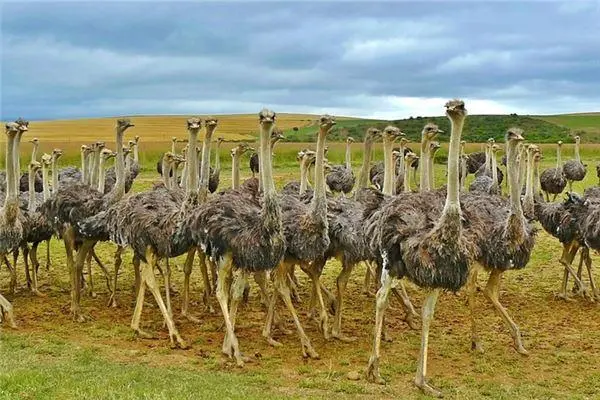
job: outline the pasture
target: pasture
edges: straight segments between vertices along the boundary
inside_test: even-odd
[[[96,398],[100,399],[283,398],[356,398],[425,398],[412,384],[420,340],[420,330],[411,330],[403,321],[401,307],[393,297],[385,320],[394,342],[382,344],[381,372],[389,383],[383,386],[365,382],[363,375],[371,349],[374,314],[374,297],[361,293],[364,265],[355,270],[349,283],[343,331],[358,339],[351,343],[324,340],[315,323],[307,317],[310,283],[301,271],[296,272],[301,281],[301,302],[297,307],[302,323],[321,359],[304,361],[291,318],[284,310],[285,325],[293,334],[275,333],[285,347],[273,349],[261,336],[265,313],[259,301],[253,280],[249,304],[240,310],[236,329],[242,351],[253,360],[241,369],[220,354],[224,331],[220,311],[210,314],[201,303],[202,281],[197,267],[192,274],[192,313],[201,319],[200,325],[179,317],[183,258],[173,260],[174,311],[179,331],[192,345],[188,350],[171,350],[161,316],[152,298],[147,296],[141,326],[157,335],[156,339],[139,339],[128,329],[135,302],[130,252],[124,259],[119,280],[118,308],[106,308],[108,293],[101,271],[94,265],[93,274],[97,296],[83,295],[82,306],[94,319],[85,323],[72,322],[69,312],[69,279],[62,242],[51,241],[52,268],[45,271],[44,244],[40,245],[40,289],[47,297],[35,297],[25,289],[23,268],[20,262],[18,294],[7,296],[14,306],[19,329],[0,328],[0,399]],[[440,298],[430,336],[429,381],[444,391],[447,398],[466,399],[493,398],[567,398],[580,399],[595,398],[600,391],[600,368],[596,359],[600,353],[600,328],[598,304],[577,296],[566,302],[555,298],[563,272],[558,260],[561,248],[558,241],[541,230],[528,268],[506,273],[500,298],[521,328],[529,357],[520,356],[513,348],[509,332],[482,294],[478,295],[479,323],[485,354],[470,351],[470,325],[465,293],[444,293]],[[149,188],[159,177],[154,168],[159,155],[170,148],[170,136],[185,137],[182,120],[168,128],[151,128],[138,122],[128,136],[141,135],[140,148],[143,168],[134,185],[134,192]],[[78,164],[79,144],[96,140],[101,129],[110,148],[112,123],[85,131],[77,123],[68,138],[57,134],[67,128],[38,132],[33,121],[29,135],[40,137],[42,153],[59,146],[68,152],[59,164]],[[299,176],[294,154],[309,143],[279,143],[275,149],[274,164],[277,188]],[[580,155],[589,168],[585,181],[574,184],[575,192],[598,183],[594,167],[600,160],[600,144],[584,144]],[[256,122],[254,114],[244,123],[227,125],[225,117],[217,132],[230,140],[249,140]],[[222,144],[221,189],[230,186],[230,143]],[[333,291],[340,265],[330,260],[324,272],[324,284]],[[436,185],[445,183],[445,145],[437,155]],[[343,143],[328,143],[330,163],[343,162]],[[555,146],[544,144],[542,170],[555,165]],[[114,246],[104,243],[96,248],[111,272]],[[308,116],[291,116],[288,122],[281,116],[278,123],[289,127],[311,123]],[[408,290],[415,307],[420,307],[424,292],[408,283]],[[355,144],[352,156],[356,175],[362,158],[360,144]],[[9,278],[5,268],[0,269],[0,290],[6,294]],[[250,175],[247,156],[242,160],[242,179]],[[572,157],[572,145],[564,145],[563,161]],[[24,137],[23,158],[28,161],[29,147]],[[468,144],[467,152],[481,150],[481,144]],[[379,143],[373,157],[377,161],[382,159]],[[479,286],[485,285],[486,274],[480,274]],[[595,265],[600,258],[593,254]]]

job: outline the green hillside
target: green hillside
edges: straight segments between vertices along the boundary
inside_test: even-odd
[[[507,129],[514,126],[522,128],[526,132],[528,140],[538,143],[551,143],[560,140],[566,143],[573,141],[572,136],[573,129],[539,118],[512,114],[510,115],[470,115],[466,120],[463,135],[465,141],[472,142],[483,142],[492,137],[499,141],[501,141]],[[339,121],[332,134],[330,141],[341,140],[349,135],[361,141],[367,128],[374,126],[381,129],[390,124],[397,126],[413,141],[420,141],[420,133],[424,125],[429,122],[435,123],[443,130],[449,133],[450,127],[449,120],[444,116],[436,117],[418,117],[392,121],[361,119]],[[317,127],[313,125],[285,130],[286,140],[303,142],[314,141]],[[441,134],[439,141],[447,141],[450,136]],[[582,135],[585,142],[588,138]]]
[[[600,113],[580,113],[576,114],[551,115],[545,116],[535,116],[534,118],[548,122],[557,125],[568,128],[575,134],[581,136],[583,141],[592,142],[600,142]]]

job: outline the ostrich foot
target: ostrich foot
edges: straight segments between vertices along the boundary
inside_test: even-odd
[[[237,367],[244,367],[245,362],[249,361],[249,358],[243,356],[239,350],[239,346],[237,346],[237,340],[234,336],[231,340],[226,333],[223,344],[222,349],[222,353],[230,358],[235,358]],[[235,342],[236,345],[232,344]]]
[[[202,321],[198,318],[187,313],[182,313],[182,316],[188,320],[189,321],[196,324],[200,324],[201,322]]]
[[[43,297],[41,298],[47,297],[47,294],[45,294],[41,292],[37,289],[33,289],[31,290],[32,294],[33,294],[39,297]]]
[[[266,337],[268,344],[274,347],[283,347],[283,345],[282,343],[277,341],[271,337],[269,336],[270,337]]]
[[[357,337],[350,337],[345,335],[338,331],[332,331],[331,337],[343,342],[347,343],[351,343],[356,341],[357,339]]]
[[[381,376],[379,370],[379,358],[372,355],[369,360],[366,372],[366,377],[367,381],[383,385],[387,383]]]
[[[570,301],[574,301],[566,294],[568,293],[558,292],[560,293],[555,293],[554,298],[557,299],[570,302]]]
[[[117,300],[116,302],[116,297],[114,293],[112,293],[109,298],[108,302],[107,303],[107,307],[116,308],[118,307]]]
[[[443,397],[443,395],[441,391],[435,388],[426,382],[426,381],[424,377],[417,377],[414,382],[417,387],[424,393],[430,396],[439,398]]]
[[[141,329],[135,329],[134,332],[135,335],[140,338],[145,339],[150,339],[152,340],[157,339],[156,335],[152,334]]]
[[[77,322],[83,323],[84,322],[91,321],[92,317],[89,315],[85,313],[84,314],[78,306],[77,308],[71,309],[71,315],[73,320]]]
[[[174,332],[174,334],[170,336],[170,345],[171,349],[174,349],[179,348],[183,350],[187,349],[190,347],[189,346],[185,340],[180,336],[178,332]]]
[[[529,355],[529,353],[524,347],[521,341],[520,336],[519,338],[515,340],[515,348],[518,353],[522,355],[527,356]]]
[[[319,354],[315,351],[307,337],[301,337],[301,341],[303,357],[305,358],[320,359],[320,358]]]
[[[415,320],[415,315],[411,314],[412,313],[407,313],[405,316],[404,320],[410,328],[414,330],[418,330],[419,328],[417,323]]]
[[[471,345],[471,350],[475,352],[483,354],[484,352],[484,350],[479,340],[472,340]]]
[[[318,327],[320,331],[323,335],[326,340],[330,340],[330,334],[328,324],[328,317],[326,313],[320,317],[319,320]]]

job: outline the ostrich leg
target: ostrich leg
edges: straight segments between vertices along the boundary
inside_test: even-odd
[[[427,383],[425,378],[427,370],[428,342],[430,324],[434,316],[435,307],[440,291],[439,289],[433,289],[428,295],[423,305],[422,312],[422,331],[420,353],[416,374],[414,382],[416,386],[420,388],[426,394],[436,397],[442,397],[442,393]]]
[[[92,258],[92,254],[91,249],[86,256],[86,260],[85,262],[87,267],[88,283],[87,287],[88,295],[93,298],[94,298],[98,297],[94,290],[93,277],[92,269],[91,264]]]
[[[51,267],[50,248],[51,239],[47,239],[49,240],[46,240],[46,264],[45,266],[47,271],[49,271]]]
[[[367,380],[381,384],[385,383],[379,372],[380,347],[384,321],[384,314],[389,304],[389,294],[393,283],[393,279],[386,271],[385,274],[382,278],[382,286],[378,289],[376,297],[376,312],[373,347],[367,368],[366,375]]]
[[[514,322],[506,310],[499,301],[499,292],[502,276],[502,271],[497,270],[493,270],[490,275],[488,282],[484,290],[484,293],[494,306],[497,312],[508,326],[511,332],[517,352],[523,355],[527,355],[528,352],[523,345],[520,331],[518,327]]]
[[[190,277],[192,270],[194,257],[196,252],[195,248],[188,251],[184,265],[184,283],[182,299],[182,303],[181,312],[182,316],[194,323],[200,323],[199,319],[190,315],[188,311],[189,305],[189,293]],[[206,271],[206,267],[204,267],[202,272]],[[199,253],[199,258],[201,258],[200,251]],[[205,284],[207,282],[205,279]]]
[[[17,282],[17,271],[16,273],[17,264],[18,250],[17,248],[13,254],[13,264],[10,263],[9,259],[5,256],[4,260],[8,269],[9,269],[10,275],[10,283],[9,290],[12,295],[16,292]]]
[[[591,297],[594,300],[600,300],[600,294],[597,289],[595,283],[592,271],[592,261],[589,252],[589,247],[588,249],[587,247],[582,250],[585,252],[585,263],[589,278],[591,289],[592,290]]]
[[[110,281],[111,281],[111,276],[103,262],[102,262],[98,256],[95,251],[95,247],[93,247],[90,252],[94,260],[98,265],[102,271],[104,275],[109,292],[112,292]]]
[[[165,299],[166,303],[167,311],[170,317],[173,318],[172,308],[171,303],[171,270],[168,256],[166,258],[165,268],[165,272],[163,276],[165,288]]]
[[[21,246],[21,249],[23,254],[24,268],[26,279],[26,284],[28,289],[31,290],[32,282],[29,265],[28,258],[29,260],[29,249],[27,245],[27,244]]]
[[[318,325],[320,330],[323,334],[325,339],[329,339],[328,315],[322,295],[320,277],[324,262],[320,261],[309,264],[304,263],[300,264],[301,268],[310,278],[313,284],[313,296],[311,296],[311,314],[315,299],[318,303],[320,310],[318,320]],[[286,286],[289,293],[289,285],[286,278]]]
[[[372,275],[374,274],[372,269],[371,266],[370,262],[366,261],[364,263],[366,267],[363,285],[362,293],[366,295],[370,294],[369,293],[370,280]]]
[[[32,266],[32,280],[31,291],[38,296],[45,297],[45,294],[41,293],[38,288],[37,272],[39,267],[39,262],[37,258],[37,251],[39,242],[37,242],[32,244],[31,250],[29,254]]]
[[[2,319],[7,321],[10,327],[14,329],[15,328],[17,328],[17,326],[14,319],[13,308],[11,304],[5,297],[0,294],[0,311],[2,314]]]
[[[568,300],[567,292],[568,274],[570,273],[573,277],[576,283],[579,287],[579,293],[583,293],[585,290],[585,286],[582,282],[577,276],[571,267],[571,264],[577,253],[579,246],[575,243],[572,243],[563,245],[563,251],[560,259],[560,263],[564,266],[565,270],[564,275],[562,289],[561,293],[560,293],[555,296],[564,300]]]
[[[114,256],[114,267],[113,284],[110,296],[108,302],[108,306],[115,308],[117,307],[117,303],[116,299],[118,276],[121,264],[122,264],[122,254],[124,250],[123,246],[118,246]]]
[[[227,254],[219,261],[219,270],[217,276],[217,280],[216,295],[225,321],[226,329],[227,330],[223,345],[223,353],[230,357],[234,357],[238,366],[243,366],[244,362],[239,349],[239,344],[236,336],[234,330],[229,313],[229,309],[228,305],[229,299],[229,288],[227,282],[230,278],[232,274],[232,262],[231,255]],[[228,348],[224,348],[226,344]]]
[[[479,352],[483,352],[478,333],[477,328],[477,324],[475,316],[476,314],[476,297],[477,283],[478,271],[476,267],[472,267],[467,283],[466,288],[468,295],[468,304],[470,312],[471,328],[471,349]]]
[[[356,340],[356,337],[348,337],[344,336],[341,332],[342,311],[343,305],[343,296],[351,273],[354,267],[355,266],[344,261],[342,264],[342,269],[336,281],[337,291],[337,304],[332,331],[332,337],[342,341],[349,342]]]

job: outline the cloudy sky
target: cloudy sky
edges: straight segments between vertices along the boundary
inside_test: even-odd
[[[140,114],[253,113],[266,106],[280,112],[329,113],[389,119],[420,115],[441,115],[444,101],[455,96],[466,100],[470,114],[495,113],[546,114],[564,112],[600,111],[600,1],[440,2],[254,2],[70,2],[1,2],[1,119],[23,116],[31,120]]]

